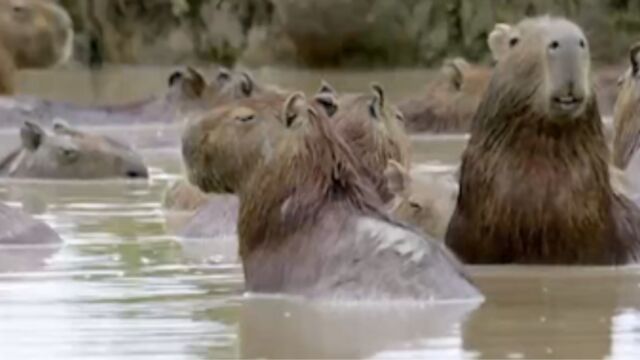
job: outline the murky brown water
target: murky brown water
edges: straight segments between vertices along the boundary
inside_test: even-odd
[[[202,251],[198,244],[180,242],[165,231],[165,215],[159,206],[165,185],[180,175],[180,160],[177,148],[144,152],[153,169],[150,182],[0,182],[0,200],[24,209],[53,225],[65,239],[62,248],[0,248],[0,265],[4,267],[0,273],[0,359],[198,359],[243,357],[282,358],[514,358],[593,358],[636,359],[640,357],[640,267],[607,268],[563,267],[475,267],[470,270],[488,300],[483,304],[394,305],[370,304],[314,304],[296,300],[275,298],[261,299],[243,297],[241,268],[233,259],[233,244],[217,244]],[[103,103],[137,98],[162,89],[168,69],[139,69],[125,68],[92,75],[74,70],[45,73],[24,74],[22,90],[59,99]],[[426,74],[416,71],[380,73],[324,73],[264,70],[257,72],[258,77],[313,91],[323,76],[340,88],[355,90],[365,88],[373,78],[384,84],[395,99],[422,87]],[[454,165],[465,138],[414,138],[415,160],[435,169],[437,165]],[[6,133],[0,137],[0,153],[4,153],[13,141]]]

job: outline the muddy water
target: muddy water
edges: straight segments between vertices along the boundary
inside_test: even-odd
[[[0,182],[0,200],[21,208],[50,223],[65,240],[61,247],[17,247],[0,249],[0,323],[0,359],[198,359],[243,357],[280,358],[515,358],[592,358],[637,359],[640,355],[640,268],[530,267],[474,267],[469,270],[488,299],[482,304],[315,304],[293,299],[248,297],[243,295],[241,267],[234,261],[234,243],[201,247],[170,236],[165,227],[166,216],[160,206],[162,192],[168,183],[180,175],[181,167],[177,149],[157,149],[143,152],[152,169],[152,179],[147,182]],[[119,102],[161,91],[168,69],[137,69],[125,68],[92,75],[76,70],[24,74],[22,90],[48,97],[83,102]],[[365,87],[373,78],[386,85],[394,99],[420,88],[427,74],[414,71],[387,73],[324,73],[258,70],[258,77],[313,91],[322,77],[332,81],[336,87],[356,90]],[[466,140],[460,137],[438,138],[414,138],[415,160],[428,170],[454,165]],[[15,134],[0,134],[0,154],[8,150]]]

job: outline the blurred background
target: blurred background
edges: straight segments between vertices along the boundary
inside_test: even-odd
[[[599,63],[619,63],[624,59],[629,44],[640,38],[640,0],[496,0],[488,1],[466,0],[141,0],[59,0],[72,15],[76,28],[76,62],[96,66],[104,64],[138,64],[153,65],[221,63],[230,66],[239,63],[250,67],[271,66],[376,68],[387,67],[411,67],[439,65],[444,58],[461,55],[473,61],[488,61],[485,39],[496,22],[515,22],[524,16],[548,13],[567,16],[578,22],[588,32],[595,61]]]

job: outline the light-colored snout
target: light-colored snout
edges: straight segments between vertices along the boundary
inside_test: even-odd
[[[550,101],[550,110],[557,115],[573,117],[583,112],[590,93],[589,75],[590,67],[590,63],[588,45],[586,39],[580,36],[575,36],[572,34],[569,36],[549,39],[547,46],[548,58],[548,78]]]

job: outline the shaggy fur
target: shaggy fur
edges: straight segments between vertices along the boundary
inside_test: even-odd
[[[622,79],[621,87],[615,107],[614,118],[615,133],[613,147],[613,164],[621,169],[627,168],[630,160],[640,146],[640,83],[638,80],[640,77],[640,58],[638,58],[640,50],[640,42],[631,48],[630,53],[630,68],[625,74]]]
[[[357,160],[348,146],[335,132],[320,108],[305,108],[292,118],[286,110],[282,118],[291,128],[279,145],[273,158],[259,162],[240,194],[241,203],[238,230],[247,289],[256,292],[281,292],[312,297],[362,299],[446,299],[477,298],[478,293],[468,280],[454,257],[441,245],[389,220],[380,210],[382,205],[366,175],[362,177]]]
[[[640,210],[625,198],[614,193],[609,182],[608,160],[609,155],[603,134],[601,121],[593,91],[586,91],[585,107],[572,118],[552,117],[548,109],[549,91],[546,61],[547,41],[550,31],[577,33],[576,27],[565,20],[545,18],[525,20],[518,26],[521,36],[518,45],[499,61],[488,89],[475,117],[470,141],[463,155],[458,203],[447,232],[446,241],[466,262],[477,263],[617,264],[627,263],[637,258],[640,230]]]
[[[416,132],[453,133],[469,132],[471,121],[488,83],[491,75],[491,69],[479,66],[471,65],[462,59],[456,59],[445,64],[439,77],[429,84],[424,95],[418,98],[405,101],[399,105],[400,110],[406,119],[406,127],[409,132]]]

